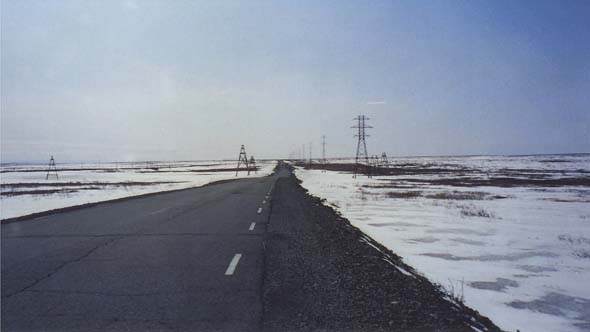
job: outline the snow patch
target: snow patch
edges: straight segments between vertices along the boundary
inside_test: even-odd
[[[295,173],[310,194],[324,199],[354,225],[375,240],[402,257],[406,263],[437,284],[464,284],[464,303],[488,317],[503,329],[514,331],[581,331],[590,326],[590,314],[584,309],[590,299],[590,289],[587,285],[590,278],[590,189],[586,183],[590,176],[590,155],[561,155],[557,156],[498,156],[397,158],[390,162],[404,173],[398,175],[352,178],[351,173],[297,168]],[[334,163],[344,163],[353,161],[339,160]]]

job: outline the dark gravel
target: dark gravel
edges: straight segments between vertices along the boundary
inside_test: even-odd
[[[404,264],[398,256],[369,238],[330,208],[322,205],[320,200],[307,194],[294,176],[279,179],[273,192],[272,204],[265,244],[265,271],[263,293],[263,317],[262,326],[264,331],[475,331],[471,325],[483,331],[501,331],[492,322],[466,306],[448,301],[443,292],[425,278],[415,273],[412,268]],[[385,259],[410,272],[411,276],[405,275]]]

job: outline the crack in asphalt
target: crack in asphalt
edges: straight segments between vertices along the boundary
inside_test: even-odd
[[[64,262],[52,270],[44,276],[34,281],[30,284],[13,293],[1,297],[4,299],[7,299],[26,291],[35,286],[41,282],[51,277],[65,267],[70,264],[74,263],[79,262],[91,255],[94,252],[100,248],[108,245],[120,239],[121,238],[113,238],[98,245],[92,248],[84,254],[75,259]]]

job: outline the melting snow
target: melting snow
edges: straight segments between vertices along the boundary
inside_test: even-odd
[[[590,174],[590,155],[559,155],[561,156],[397,158],[393,164],[400,169],[415,169],[417,173],[353,178],[350,173],[296,168],[296,174],[311,194],[326,199],[326,204],[333,206],[355,226],[403,258],[405,262],[433,281],[446,287],[453,296],[464,297],[465,303],[490,318],[503,329],[514,331],[581,331],[590,327],[590,286],[590,189],[587,184]],[[536,180],[585,179],[581,185],[562,185],[542,181],[532,184],[505,184],[512,179]],[[502,179],[498,184],[479,185],[475,180],[488,180],[493,178]],[[470,185],[462,185],[456,178]],[[431,181],[442,179],[448,182]],[[457,294],[461,288],[464,294]]]

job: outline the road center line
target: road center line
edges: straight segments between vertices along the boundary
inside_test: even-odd
[[[242,255],[243,254],[235,254],[235,255],[231,261],[225,273],[225,275],[233,275],[239,261]]]
[[[256,223],[254,222],[252,222],[249,228],[249,231],[253,231],[255,227]]]
[[[259,214],[262,212],[262,208],[259,208],[257,212]]]

